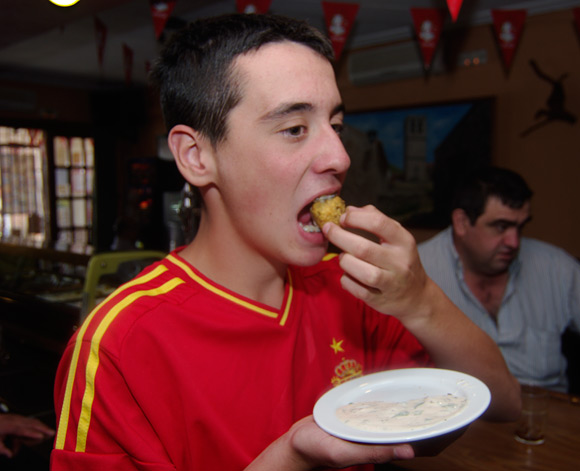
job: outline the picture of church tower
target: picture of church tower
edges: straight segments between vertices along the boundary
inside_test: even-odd
[[[429,179],[427,164],[427,120],[425,116],[420,116],[412,115],[405,118],[405,128],[404,137],[405,141],[404,160],[404,173],[406,181],[424,182]]]

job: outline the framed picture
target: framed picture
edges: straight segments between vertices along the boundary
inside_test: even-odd
[[[473,101],[381,110],[346,114],[343,142],[351,158],[351,167],[346,179],[342,194],[347,203],[359,206],[371,203],[388,215],[408,227],[441,228],[449,223],[449,206],[455,184],[465,175],[479,166],[489,164],[491,157],[491,140],[493,99],[480,99]]]

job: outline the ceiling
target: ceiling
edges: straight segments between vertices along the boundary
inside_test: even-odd
[[[91,86],[108,83],[123,83],[125,79],[123,63],[123,43],[133,50],[132,81],[143,84],[146,80],[146,64],[157,56],[162,41],[156,41],[148,0],[81,0],[74,7],[60,8],[45,0],[0,0],[0,78],[23,81],[66,82],[70,85]],[[360,5],[346,48],[356,48],[411,38],[413,34],[410,7],[447,8],[445,0],[350,0]],[[579,6],[580,0],[464,0],[456,25],[470,25],[491,23],[490,9],[526,9],[529,16]],[[177,0],[166,30],[197,18],[236,11],[236,0]],[[324,17],[320,0],[272,0],[270,12],[308,20],[313,25],[324,30]],[[95,15],[107,26],[107,37],[102,68],[98,65],[94,21]],[[451,24],[449,14],[446,21]]]

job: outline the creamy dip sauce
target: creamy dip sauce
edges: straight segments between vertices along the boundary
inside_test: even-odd
[[[467,401],[465,397],[459,397],[450,394],[438,396],[428,396],[403,402],[390,403],[382,401],[356,402],[348,404],[337,409],[336,414],[341,421],[354,428],[366,431],[379,432],[391,432],[415,430],[425,428],[442,422],[457,414],[465,405]]]

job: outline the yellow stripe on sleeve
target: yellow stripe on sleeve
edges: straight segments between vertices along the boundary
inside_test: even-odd
[[[174,278],[157,288],[149,290],[138,291],[127,296],[109,311],[100,323],[91,340],[91,346],[86,369],[86,385],[82,403],[81,413],[78,424],[76,450],[78,452],[85,452],[87,437],[90,424],[95,387],[95,380],[99,364],[99,354],[101,341],[108,328],[122,310],[140,298],[146,296],[157,296],[169,292],[177,286],[185,282],[178,278]]]
[[[93,310],[83,323],[78,332],[68,372],[65,390],[57,432],[55,443],[55,448],[60,450],[64,449],[68,426],[72,393],[80,351],[83,341],[85,333],[95,315],[112,297],[117,296],[126,290],[136,285],[145,283],[157,277],[168,269],[163,266],[158,266],[148,274],[130,281],[108,297]]]

